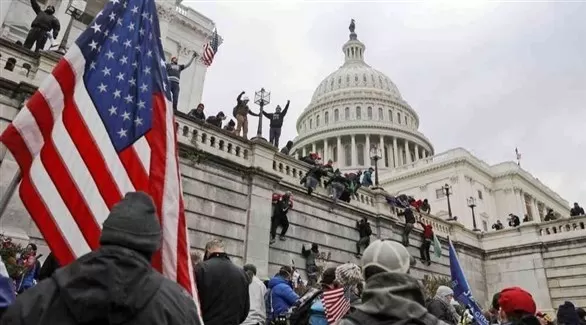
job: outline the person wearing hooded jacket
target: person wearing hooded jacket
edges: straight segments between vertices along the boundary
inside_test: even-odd
[[[171,63],[166,64],[166,69],[170,85],[170,89],[172,94],[172,98],[173,108],[176,112],[178,108],[178,104],[180,89],[180,78],[181,72],[189,67],[198,56],[197,52],[194,52],[190,60],[187,64],[178,64],[178,60],[176,56],[171,58]]]
[[[433,299],[427,307],[429,312],[435,316],[439,319],[449,324],[453,325],[458,324],[460,320],[457,312],[452,304],[454,293],[452,289],[446,286],[439,286]]]
[[[299,300],[299,296],[295,292],[292,287],[291,281],[292,279],[293,269],[289,266],[282,266],[277,274],[269,280],[266,305],[267,309],[267,321],[268,323],[280,316],[285,315],[290,308]]]
[[[50,277],[23,293],[5,313],[0,321],[2,325],[75,325],[79,324],[170,325],[200,325],[195,304],[192,297],[176,283],[164,277],[151,266],[150,261],[153,255],[159,248],[161,240],[161,229],[152,199],[144,192],[130,192],[122,200],[114,205],[103,224],[99,248],[77,259],[70,264],[59,269]]]
[[[428,312],[423,305],[425,300],[424,295],[417,280],[408,274],[414,260],[405,247],[397,242],[389,240],[376,240],[365,250],[361,262],[363,275],[366,282],[362,296],[361,303],[354,305],[354,310],[339,321],[337,325],[367,325],[390,324],[397,322],[401,322],[406,325],[414,324],[423,325],[447,325]]]
[[[51,30],[53,39],[56,39],[60,30],[60,24],[58,19],[54,15],[55,11],[55,7],[51,5],[49,6],[43,11],[36,0],[31,0],[31,5],[36,15],[37,15],[31,24],[31,28],[28,33],[23,46],[28,49],[31,49],[36,42],[35,51],[43,50],[48,39],[48,34]]]
[[[558,307],[557,315],[557,325],[581,325],[580,318],[576,309],[573,303],[569,301],[565,301],[564,303]]]
[[[281,129],[283,124],[284,118],[287,113],[289,107],[290,101],[288,100],[285,108],[281,111],[280,105],[277,105],[274,113],[269,113],[262,111],[263,115],[269,119],[270,123],[269,142],[273,145],[278,148],[279,146],[279,141],[281,133]]]
[[[201,304],[202,317],[205,325],[238,325],[245,321],[248,315],[250,308],[249,281],[244,270],[231,262],[225,250],[223,241],[218,239],[214,239],[206,244],[205,250],[204,261],[199,263],[194,270],[196,282]]]
[[[233,114],[237,121],[235,133],[239,137],[242,130],[242,137],[247,139],[248,133],[248,114],[255,116],[260,116],[260,114],[257,114],[251,111],[248,106],[249,99],[247,95],[246,97],[244,90],[237,97],[237,104],[233,110]]]

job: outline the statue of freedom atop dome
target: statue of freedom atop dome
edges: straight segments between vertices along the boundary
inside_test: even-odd
[[[353,19],[351,19],[351,23],[350,24],[349,29],[351,33],[355,33],[355,20]]]

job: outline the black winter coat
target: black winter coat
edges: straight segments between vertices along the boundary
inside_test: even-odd
[[[60,30],[60,25],[59,21],[53,14],[49,14],[44,11],[42,11],[40,6],[36,0],[31,0],[31,5],[33,9],[37,16],[36,17],[31,24],[31,27],[35,28],[39,28],[45,31],[53,31],[53,38],[57,38],[58,34]]]
[[[205,325],[237,325],[242,323],[246,318],[249,312],[250,304],[248,284],[248,280],[243,269],[233,264],[225,253],[213,253],[207,260],[198,264],[195,269],[196,280],[200,298],[203,321]]]
[[[404,212],[399,212],[398,215],[406,217],[405,218],[405,222],[414,224],[416,221],[412,209],[408,208],[403,211]]]
[[[270,127],[273,128],[281,128],[283,124],[285,115],[286,115],[289,107],[289,102],[288,102],[283,110],[279,113],[267,113],[263,111],[263,115],[269,119],[270,121]]]
[[[133,250],[115,246],[103,246],[97,250],[87,254],[65,267],[58,269],[52,276],[20,295],[16,301],[5,313],[0,324],[13,325],[70,325],[91,324],[130,325],[199,325],[197,310],[192,298],[182,288],[153,269],[147,259]]]

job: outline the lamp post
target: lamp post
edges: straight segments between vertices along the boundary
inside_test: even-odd
[[[378,165],[378,161],[382,158],[382,152],[380,148],[376,145],[373,145],[370,150],[370,157],[375,163],[375,187],[379,187]]]
[[[255,139],[261,140],[268,141],[262,137],[262,128],[263,114],[263,110],[264,106],[270,103],[270,92],[266,90],[262,87],[260,91],[256,91],[255,94],[254,103],[258,104],[260,106],[259,115],[259,121],[257,131],[257,135],[253,138],[250,140],[257,140]]]
[[[480,231],[477,227],[475,216],[474,208],[476,207],[476,199],[472,196],[467,199],[468,207],[470,207],[472,212],[473,224],[473,231],[477,232]]]
[[[450,200],[450,196],[452,193],[451,189],[453,188],[448,184],[446,183],[442,188],[443,191],[447,198],[448,212],[449,217],[448,219],[449,221],[454,220],[452,213]]]
[[[71,18],[67,26],[60,43],[57,52],[61,54],[65,54],[67,50],[67,44],[70,34],[72,27],[73,21],[80,19],[84,12],[83,10],[76,8],[73,4],[73,0],[69,0],[68,6],[66,10],[66,14],[70,15]]]

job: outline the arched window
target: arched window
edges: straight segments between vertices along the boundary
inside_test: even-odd
[[[397,120],[400,125],[401,123],[401,116],[400,112],[397,112]]]
[[[383,113],[383,109],[379,107],[378,110],[378,118],[379,120],[383,120],[384,118]]]
[[[345,110],[345,120],[349,120],[350,118],[350,111],[349,107],[346,107]]]
[[[357,147],[357,162],[359,166],[364,166],[364,145],[362,144],[358,144]]]
[[[344,148],[345,164],[345,166],[351,166],[352,164],[352,158],[351,147],[350,145],[346,145]]]
[[[404,116],[404,119],[405,125],[408,125],[408,117],[406,116]]]
[[[326,126],[329,122],[329,112],[326,111],[324,114],[324,124],[326,124]]]
[[[334,122],[338,122],[339,120],[339,109],[335,109],[334,112]]]
[[[392,110],[388,110],[389,121],[392,122],[393,122],[393,112]]]
[[[356,119],[359,120],[361,119],[361,107],[356,107]]]
[[[320,115],[317,115],[316,118],[316,128],[319,127],[320,123]]]
[[[313,122],[311,118],[309,121],[309,128],[312,129],[313,127]]]
[[[372,120],[373,118],[373,114],[372,107],[368,107],[367,110],[367,115],[369,120]]]

